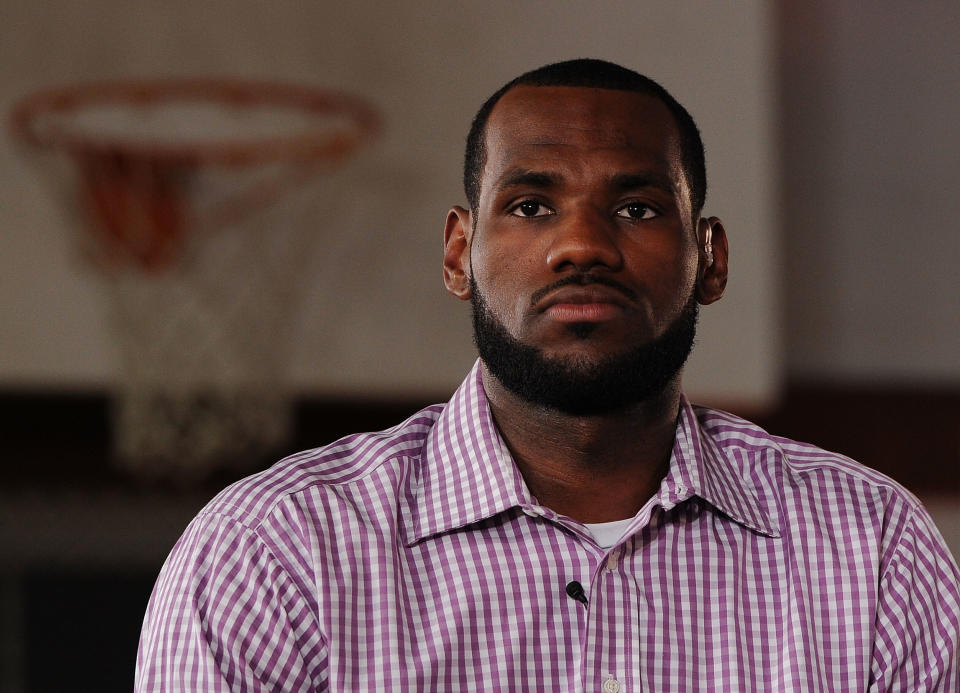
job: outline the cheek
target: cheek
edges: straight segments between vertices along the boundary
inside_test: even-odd
[[[639,293],[653,324],[667,323],[685,306],[691,295],[696,281],[698,262],[695,245],[691,243],[678,243],[676,237],[652,238],[648,237],[629,251],[629,265],[625,273],[631,279]]]
[[[697,255],[694,248],[691,252],[685,253],[677,263],[676,272],[679,279],[680,286],[685,294],[689,294],[695,284],[697,276],[697,272],[699,264]]]
[[[680,241],[668,235],[658,236],[651,235],[631,243],[624,251],[624,255],[631,268],[631,273],[641,282],[647,284],[649,288],[662,287],[669,290],[680,284],[685,286],[692,281],[697,269],[697,255],[695,246],[692,242]]]
[[[523,317],[529,305],[530,296],[537,287],[536,283],[537,269],[540,264],[531,252],[521,252],[520,248],[492,247],[477,240],[474,244],[471,255],[472,270],[475,281],[489,307],[498,318],[509,325]]]

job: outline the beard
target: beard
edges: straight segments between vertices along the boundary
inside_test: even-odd
[[[657,397],[682,369],[693,347],[699,308],[693,290],[681,313],[661,336],[649,342],[596,360],[582,356],[566,357],[549,357],[541,350],[517,340],[494,315],[471,277],[474,338],[480,357],[494,377],[512,393],[530,403],[575,416],[599,415],[626,409]],[[594,325],[571,325],[572,334],[582,339],[587,338]]]

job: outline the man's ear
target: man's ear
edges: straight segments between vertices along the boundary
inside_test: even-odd
[[[698,277],[696,295],[698,302],[703,305],[708,305],[722,298],[727,282],[729,251],[724,227],[717,217],[700,218],[698,225],[699,256]]]
[[[469,271],[470,263],[470,240],[472,236],[472,219],[469,211],[456,205],[448,213],[446,220],[444,235],[444,259],[443,263],[444,283],[448,292],[462,300],[469,300],[471,295]]]

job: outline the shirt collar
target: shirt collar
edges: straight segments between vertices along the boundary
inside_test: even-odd
[[[533,509],[537,506],[496,427],[483,387],[479,360],[445,407],[427,437],[421,457],[410,478],[403,526],[406,544],[412,544],[426,537],[475,523],[512,508]],[[765,503],[763,489],[745,476],[746,466],[738,467],[735,460],[722,452],[716,443],[702,428],[695,409],[684,397],[681,402],[676,435],[668,473],[660,487],[659,504],[667,510],[693,496],[700,497],[736,522],[768,536],[780,536],[774,503]]]
[[[682,397],[675,440],[669,471],[661,487],[661,501],[664,507],[670,507],[692,496],[698,496],[734,521],[767,536],[776,537],[781,536],[776,502],[770,491],[763,486],[762,478],[751,472],[751,466],[746,458],[740,459],[730,445],[722,450],[710,432],[705,429],[698,415],[717,412],[694,406]],[[736,420],[741,426],[747,422]],[[768,461],[777,465],[777,459]]]
[[[412,476],[409,500],[410,516],[405,523],[405,540],[410,545],[425,537],[457,528],[485,519],[513,507],[533,507],[535,502],[497,429],[483,388],[479,359],[441,413],[426,440],[421,459]]]

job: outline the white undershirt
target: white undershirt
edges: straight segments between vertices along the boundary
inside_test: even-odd
[[[634,519],[633,517],[622,520],[602,523],[585,524],[585,527],[590,531],[598,545],[604,549],[612,547],[622,537],[628,526]]]

